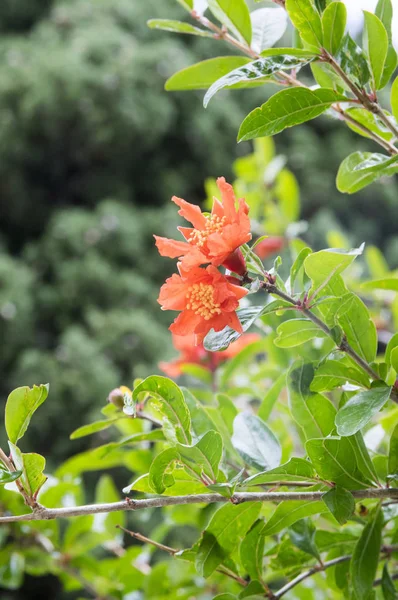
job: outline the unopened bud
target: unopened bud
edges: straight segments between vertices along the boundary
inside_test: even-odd
[[[244,257],[240,248],[238,248],[231,253],[223,263],[223,266],[229,270],[237,274],[242,276],[246,274],[247,270],[246,263]]]

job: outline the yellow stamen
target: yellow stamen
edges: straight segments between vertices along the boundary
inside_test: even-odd
[[[209,235],[216,232],[222,234],[224,225],[226,220],[226,216],[220,217],[215,215],[211,215],[206,218],[206,224],[204,229],[200,230],[194,229],[187,241],[199,247],[203,247],[206,242]]]
[[[214,286],[207,284],[201,282],[201,283],[190,286],[186,295],[187,301],[186,308],[193,311],[196,314],[201,316],[205,321],[209,320],[216,315],[221,313],[220,303],[216,303],[214,300]]]

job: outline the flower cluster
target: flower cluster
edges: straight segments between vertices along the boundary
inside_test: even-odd
[[[219,331],[228,326],[241,333],[242,328],[236,312],[240,299],[249,292],[241,286],[241,279],[223,274],[218,268],[222,266],[240,276],[245,276],[246,266],[240,247],[251,239],[249,213],[249,207],[243,199],[236,200],[232,186],[227,183],[224,178],[218,178],[217,184],[221,194],[222,202],[215,197],[211,214],[202,213],[199,207],[174,196],[172,200],[179,208],[179,214],[192,224],[192,227],[178,227],[185,241],[181,241],[155,236],[156,244],[161,255],[178,259],[178,274],[173,274],[161,288],[158,301],[163,310],[172,310],[181,312],[169,329],[177,336],[194,335],[196,345],[201,344],[207,333],[212,329]]]

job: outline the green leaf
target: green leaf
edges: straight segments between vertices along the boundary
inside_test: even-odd
[[[7,563],[0,565],[0,587],[11,590],[16,590],[22,586],[24,576],[25,558],[23,554],[18,552],[12,552],[7,558]]]
[[[319,58],[320,54],[315,48],[310,50],[301,48],[283,47],[273,47],[262,51],[261,54],[262,57],[266,57],[282,55],[286,55],[290,57],[301,58]],[[275,154],[273,151],[273,156]]]
[[[381,289],[385,290],[398,291],[398,277],[391,277],[369,281],[362,284],[363,289]]]
[[[391,30],[393,14],[393,9],[391,0],[379,0],[375,10],[375,14],[380,20],[383,24],[387,32],[389,40],[391,40]]]
[[[214,513],[207,528],[203,535],[199,545],[196,557],[196,567],[199,573],[205,577],[210,576],[226,557],[236,550],[244,536],[258,517],[261,507],[261,503],[248,502],[238,505],[228,504],[224,505]]]
[[[191,438],[190,427],[191,425],[190,414],[182,392],[178,386],[168,378],[159,376],[150,376],[140,383],[133,391],[133,398],[136,402],[139,395],[143,392],[147,392],[151,397],[151,405],[160,412],[163,418],[163,425],[166,436],[167,434],[180,443],[191,444]]]
[[[347,33],[344,38],[336,59],[342,69],[349,77],[355,83],[362,87],[370,80],[370,71],[366,56],[363,51]]]
[[[258,409],[258,415],[262,420],[266,422],[270,415],[274,406],[286,384],[286,376],[283,372],[272,384],[266,393]]]
[[[146,22],[149,28],[178,33],[194,35],[204,37],[208,37],[212,38],[213,34],[209,32],[193,26],[187,23],[175,20],[161,19],[152,19]]]
[[[394,429],[391,435],[389,447],[388,466],[388,475],[398,475],[398,423]]]
[[[290,273],[290,278],[289,282],[291,291],[294,292],[294,285],[297,278],[300,272],[303,268],[305,259],[313,252],[309,247],[305,247],[300,251],[295,260],[291,268]]]
[[[393,116],[398,120],[398,77],[396,77],[392,85],[391,90],[391,104]]]
[[[90,424],[85,425],[77,429],[70,434],[70,439],[72,440],[87,436],[107,429],[113,425],[120,420],[128,417],[119,416],[108,420],[103,420],[94,422]]]
[[[316,369],[314,378],[311,384],[310,388],[312,391],[319,392],[329,391],[335,388],[343,385],[348,382],[354,385],[359,385],[363,387],[369,387],[369,379],[364,372],[352,366],[349,366],[338,360],[327,360]]]
[[[315,338],[322,338],[327,336],[318,326],[308,319],[296,318],[298,319],[293,319],[283,322],[277,329],[278,336],[274,341],[275,345],[282,348],[289,348],[297,346]]]
[[[4,485],[12,482],[19,478],[21,476],[22,472],[21,470],[10,472],[3,469],[0,469],[0,485]]]
[[[398,593],[396,589],[393,581],[389,573],[388,568],[388,563],[386,562],[383,567],[382,578],[381,584],[384,600],[396,600],[398,597]]]
[[[388,141],[392,140],[394,136],[392,133],[380,119],[377,115],[362,108],[350,108],[345,111],[354,119],[372,132],[375,133],[384,139]],[[348,121],[346,121],[347,126],[357,134],[370,139],[372,138],[371,134],[366,133],[362,129]]]
[[[249,45],[251,44],[252,31],[251,26],[250,14],[247,6],[245,0],[209,0],[208,3],[210,10],[217,19],[238,38],[244,41]]]
[[[370,483],[359,470],[356,457],[348,438],[329,437],[322,439],[312,439],[306,442],[306,447],[307,453],[319,476],[324,480],[333,482],[337,485],[349,490],[362,489],[368,487]]]
[[[215,82],[209,89],[204,97],[203,102],[205,109],[213,96],[219,91],[225,88],[235,87],[237,84],[241,84],[246,82],[265,81],[273,81],[271,77],[276,72],[300,68],[312,61],[312,57],[298,58],[287,55],[275,55],[277,56],[259,58],[254,61],[239,67]]]
[[[204,472],[214,483],[217,481],[219,464],[222,457],[223,447],[221,435],[217,431],[210,430],[203,436],[195,446],[189,446],[178,444],[176,448],[179,453],[181,461],[200,476]]]
[[[337,433],[342,436],[349,436],[354,434],[366,426],[369,422],[381,409],[387,402],[390,396],[391,387],[383,386],[373,388],[370,390],[360,392],[348,400],[348,401],[337,413],[335,421],[337,429]]]
[[[345,31],[347,18],[347,11],[345,6],[342,2],[336,1],[330,3],[327,7],[322,16],[323,36],[323,45],[325,49],[333,55],[337,53],[341,46]]]
[[[338,323],[342,328],[351,347],[366,361],[370,363],[375,360],[377,349],[377,333],[375,325],[371,319],[367,308],[363,302],[354,294],[346,294],[342,299],[337,317]]]
[[[122,542],[122,533],[117,531],[116,527],[120,526],[124,526],[126,520],[124,512],[112,512],[110,513],[101,515],[97,515],[94,521],[94,528],[96,533],[107,533],[112,538],[118,537],[120,542]],[[121,500],[120,495],[112,479],[109,475],[102,475],[97,484],[95,491],[95,503],[98,504],[112,503]]]
[[[319,551],[316,545],[315,539],[316,529],[314,524],[308,518],[304,518],[291,525],[288,530],[289,536],[292,543],[294,545],[302,551],[308,553],[319,561],[320,557]]]
[[[336,182],[338,191],[351,194],[356,192],[384,176],[391,176],[398,172],[398,156],[389,157],[378,153],[362,152],[358,151],[351,154],[341,163],[337,176]]]
[[[392,336],[387,345],[385,355],[385,360],[386,362],[390,367],[391,363],[391,354],[394,349],[398,347],[398,332]]]
[[[352,516],[355,510],[355,500],[353,496],[350,492],[339,486],[335,486],[321,497],[328,508],[337,521],[342,525],[346,523]]]
[[[265,537],[262,533],[265,525],[263,520],[257,520],[246,535],[241,544],[240,549],[240,557],[243,567],[252,580],[261,580],[263,575],[263,561],[265,541]]]
[[[364,10],[365,26],[367,46],[367,53],[369,57],[372,72],[374,89],[378,90],[380,88],[380,84],[388,51],[388,37],[387,32],[383,24],[377,16],[372,13]]]
[[[286,9],[293,24],[299,32],[301,39],[309,45],[318,48],[322,47],[323,39],[323,34],[321,18],[312,0],[286,0]]]
[[[282,481],[309,481],[316,478],[316,474],[310,462],[304,459],[298,458],[291,458],[288,462],[273,469],[260,473],[254,475],[246,479],[242,484],[242,486],[246,487],[254,485],[259,485]]]
[[[278,440],[272,432],[260,418],[248,412],[238,413],[234,421],[233,428],[232,444],[247,464],[261,470],[274,468],[279,466],[281,458],[281,448]]]
[[[227,56],[223,57],[212,58],[195,64],[181,70],[174,74],[166,81],[165,88],[168,91],[179,91],[199,89],[207,89],[216,81],[231,71],[250,62],[250,59],[238,56]]]
[[[386,85],[390,83],[390,80],[394,73],[397,66],[398,60],[398,56],[393,45],[390,40],[387,55],[385,62],[384,69],[381,80],[380,85],[380,89],[383,89]]]
[[[279,504],[272,515],[267,522],[263,531],[264,535],[269,536],[274,535],[287,527],[292,525],[299,520],[312,515],[326,513],[327,509],[325,505],[322,501],[303,501],[296,500],[292,501],[284,501]]]
[[[156,493],[161,494],[164,492],[167,487],[171,487],[174,483],[174,478],[166,472],[171,469],[174,464],[180,458],[176,448],[168,448],[157,455],[152,462],[149,473],[149,483],[151,487]]]
[[[318,252],[312,253],[305,259],[304,264],[305,271],[312,281],[314,288],[320,289],[320,287],[326,285],[332,278],[341,273],[363,252],[364,245],[362,244],[359,248],[355,248],[350,250],[334,249],[334,248],[322,250]]]
[[[313,91],[306,88],[290,88],[278,92],[271,97],[265,104],[249,113],[240,126],[238,137],[239,142],[263,136],[272,136],[286,129],[313,119],[321,114],[335,102],[346,102],[347,99],[331,89],[318,89]]]
[[[30,497],[35,497],[44,483],[46,482],[47,478],[43,473],[46,462],[43,456],[35,453],[23,453],[10,441],[9,445],[12,459],[17,470],[22,471],[21,478],[21,482],[24,488]]]
[[[19,387],[12,391],[8,397],[5,410],[5,426],[9,440],[14,444],[22,438],[27,429],[31,419],[34,413],[37,409],[47,398],[49,386],[48,385],[33,386],[33,388],[26,387]]]
[[[255,10],[250,14],[252,27],[252,39],[251,46],[254,51],[258,53],[273,46],[282,36],[286,30],[287,24],[286,12],[281,8],[276,7],[274,8],[262,8]]]
[[[351,561],[351,577],[353,590],[357,598],[367,599],[372,590],[377,569],[382,539],[383,517],[380,503],[372,514],[368,522],[365,526],[359,539],[355,547]]]
[[[314,366],[310,363],[305,363],[300,359],[293,364],[288,372],[287,380],[289,407],[292,415],[302,431],[306,439],[316,438],[329,435],[334,428],[334,422],[336,411],[332,403],[325,397],[315,393],[310,390],[310,386],[314,375]]]
[[[212,352],[221,351],[227,349],[230,344],[239,338],[242,334],[234,330],[229,327],[225,327],[222,331],[216,332],[212,330],[206,335],[204,342],[204,346],[206,350]],[[236,311],[244,332],[250,328],[261,315],[264,311],[264,306],[251,306],[253,307],[243,308]]]

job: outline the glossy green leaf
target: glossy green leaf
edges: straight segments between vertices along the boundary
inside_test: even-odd
[[[152,19],[146,22],[149,28],[178,33],[194,35],[204,37],[208,37],[212,38],[213,34],[205,30],[192,26],[191,24],[179,21],[166,19]]]
[[[392,336],[387,345],[385,355],[385,360],[388,365],[391,365],[391,354],[394,349],[398,347],[398,332]]]
[[[367,129],[388,141],[392,140],[394,136],[392,133],[380,119],[376,114],[370,112],[363,108],[355,108],[357,107],[347,109],[346,113]],[[370,139],[372,138],[371,134],[359,127],[349,121],[346,121],[347,126],[357,134]]]
[[[393,116],[398,120],[398,77],[396,77],[392,85],[391,90],[391,104]]]
[[[222,331],[216,332],[212,329],[205,338],[204,343],[205,349],[212,352],[226,350],[231,343],[239,338],[242,334],[226,326]],[[239,309],[236,311],[244,332],[250,328],[261,315],[264,311],[264,307],[260,306]]]
[[[227,56],[223,57],[212,58],[190,66],[179,71],[173,75],[166,81],[165,88],[168,91],[179,91],[199,89],[207,89],[216,81],[231,71],[250,62],[250,59],[238,56]]]
[[[363,529],[362,533],[355,547],[351,561],[351,577],[353,590],[357,598],[367,598],[371,592],[376,575],[381,545],[381,537],[383,525],[383,518],[381,505],[378,505],[370,517],[368,522]]]
[[[265,526],[264,521],[259,519],[254,524],[248,532],[242,542],[240,548],[240,557],[243,567],[252,580],[261,580],[263,575],[263,561],[264,555],[265,537],[262,532],[263,532]]]
[[[360,298],[354,294],[348,294],[342,299],[337,317],[338,323],[342,328],[351,347],[365,360],[370,363],[375,359],[377,351],[377,333],[375,325],[371,319],[367,308]]]
[[[206,433],[194,446],[189,446],[178,444],[176,448],[183,463],[187,465],[189,469],[196,472],[199,476],[204,472],[213,482],[217,482],[219,464],[222,456],[223,448],[221,435],[217,432],[212,430]]]
[[[369,387],[369,379],[364,372],[352,366],[336,360],[327,360],[316,369],[314,378],[310,387],[312,391],[319,392],[329,391],[335,388],[343,385],[348,382],[354,385],[359,385],[363,387]]]
[[[191,441],[190,425],[191,426],[190,414],[182,392],[178,386],[168,378],[159,376],[150,376],[140,383],[133,391],[133,398],[135,402],[144,391],[151,397],[151,404],[162,416],[163,423],[165,434],[170,436],[178,441],[189,445]]]
[[[263,534],[267,536],[274,535],[287,527],[304,518],[313,515],[325,513],[328,510],[322,501],[292,501],[284,501],[279,504],[267,522],[263,531]]]
[[[291,268],[290,273],[290,277],[289,281],[290,289],[293,293],[295,283],[298,276],[302,270],[304,266],[304,262],[307,257],[313,252],[309,247],[305,247],[300,251],[295,260]]]
[[[19,387],[12,391],[8,397],[5,409],[5,426],[9,440],[14,444],[22,438],[27,429],[31,419],[34,413],[40,405],[44,402],[47,397],[49,388],[48,385],[33,386],[33,388],[26,387]]]
[[[325,397],[311,391],[310,386],[314,376],[314,368],[312,364],[297,360],[291,367],[287,376],[287,382],[289,406],[292,416],[302,431],[306,439],[321,437],[329,435],[334,428],[334,422],[336,411],[332,403]]]
[[[306,342],[315,338],[322,338],[327,336],[316,324],[314,324],[311,320],[298,318],[299,319],[293,319],[283,322],[277,329],[278,336],[274,341],[275,345],[282,348],[288,348],[298,346]]]
[[[240,126],[238,137],[238,142],[265,136],[272,136],[286,129],[313,119],[321,114],[335,102],[344,102],[348,100],[331,89],[318,89],[313,91],[306,88],[290,88],[278,92],[271,97],[265,104],[249,113]]]
[[[359,469],[356,457],[352,450],[350,442],[347,438],[330,437],[322,439],[312,439],[306,442],[306,447],[307,453],[319,476],[324,480],[332,482],[348,490],[352,490],[365,488],[369,486],[369,482],[363,475]]]
[[[375,14],[380,20],[383,24],[387,32],[389,39],[391,39],[391,30],[393,14],[393,9],[391,0],[378,0],[375,11]]]
[[[315,49],[308,50],[308,49],[293,47],[273,47],[262,51],[261,54],[262,57],[266,57],[282,55],[287,55],[293,58],[315,58],[319,57],[320,53]]]
[[[374,153],[357,151],[351,154],[341,163],[337,176],[336,182],[338,191],[351,194],[356,192],[382,177],[388,177],[393,175],[398,172],[398,156],[389,157],[378,153]]]
[[[323,34],[321,18],[312,0],[286,0],[286,9],[293,24],[298,31],[303,41],[309,45],[318,48],[322,47],[323,39]]]
[[[236,36],[250,45],[251,41],[252,33],[250,15],[248,8],[244,0],[209,0],[208,3],[210,10],[219,21]]]
[[[128,417],[119,416],[108,420],[103,420],[94,422],[80,427],[74,431],[73,431],[69,438],[72,440],[87,436],[107,429],[113,425],[117,422],[122,419],[126,418]]]
[[[380,88],[380,84],[388,51],[388,37],[387,32],[383,24],[375,14],[363,10],[365,19],[365,32],[366,44],[372,73],[373,85],[376,90]]]
[[[44,483],[46,482],[47,478],[43,473],[46,462],[43,456],[35,453],[22,453],[11,441],[9,445],[12,459],[17,470],[23,472],[20,479],[24,488],[30,497],[35,497]]]
[[[394,429],[391,435],[389,447],[388,466],[388,474],[393,475],[398,475],[398,423]]]
[[[174,479],[168,472],[179,458],[179,454],[176,448],[171,447],[156,455],[151,465],[149,473],[149,483],[154,492],[161,494],[165,491],[166,488],[174,484]]]
[[[0,469],[0,485],[5,485],[5,484],[13,482],[21,476],[22,472],[21,470],[10,472],[6,470],[2,469]]]
[[[362,49],[354,41],[349,34],[346,34],[343,39],[341,46],[336,58],[342,69],[349,77],[352,81],[362,87],[370,80],[370,71],[367,59]]]
[[[396,589],[393,581],[389,573],[388,568],[388,563],[386,562],[383,567],[382,578],[381,584],[384,600],[397,600],[398,596],[398,593]]]
[[[398,56],[396,51],[391,41],[390,40],[387,55],[384,66],[384,68],[380,84],[380,89],[382,89],[390,83],[390,80],[394,73],[398,63]]]
[[[207,577],[223,562],[224,558],[230,555],[239,545],[241,541],[254,522],[257,520],[261,507],[261,503],[257,503],[249,502],[238,505],[228,504],[224,505],[214,513],[201,539],[196,556],[196,566],[200,574]]]
[[[251,46],[254,51],[259,53],[268,48],[272,47],[282,36],[286,30],[287,24],[286,12],[281,8],[276,7],[274,8],[262,8],[252,11],[250,15],[252,27],[252,39]]]
[[[350,266],[350,264],[363,252],[364,244],[359,247],[349,250],[337,249],[331,248],[312,253],[304,260],[304,267],[308,277],[312,280],[313,288],[319,290],[320,286],[327,284],[332,278],[341,273]]]
[[[298,482],[316,480],[316,474],[310,462],[301,458],[291,458],[288,462],[273,469],[252,476],[248,478],[243,482],[242,486],[246,487],[254,485],[259,485],[283,481],[300,481]]]
[[[323,38],[323,47],[333,55],[337,53],[342,43],[345,31],[347,18],[347,11],[345,6],[342,2],[336,1],[338,2],[331,2],[327,7],[322,16]]]
[[[225,88],[235,87],[237,84],[241,84],[246,82],[265,81],[272,81],[272,74],[282,71],[301,68],[313,60],[313,58],[303,57],[298,58],[287,55],[275,55],[277,56],[263,57],[237,68],[215,82],[205,94],[203,102],[205,109],[213,96],[219,91]]]
[[[354,453],[357,465],[363,476],[375,485],[380,485],[375,467],[370,457],[369,452],[365,444],[363,436],[361,432],[357,432],[354,436],[350,436],[346,438],[349,442],[351,446],[351,451]]]
[[[307,517],[296,522],[289,527],[288,531],[291,542],[302,551],[309,554],[318,560],[320,560],[320,555],[315,540],[316,529],[314,524]]]
[[[337,521],[342,525],[346,523],[352,516],[355,510],[355,500],[353,496],[350,492],[339,486],[335,486],[322,496],[323,500],[330,511]]]
[[[260,470],[271,469],[279,466],[281,458],[281,448],[279,442],[275,436],[265,423],[259,417],[248,412],[238,413],[234,421],[233,428],[232,444],[246,463]]]

